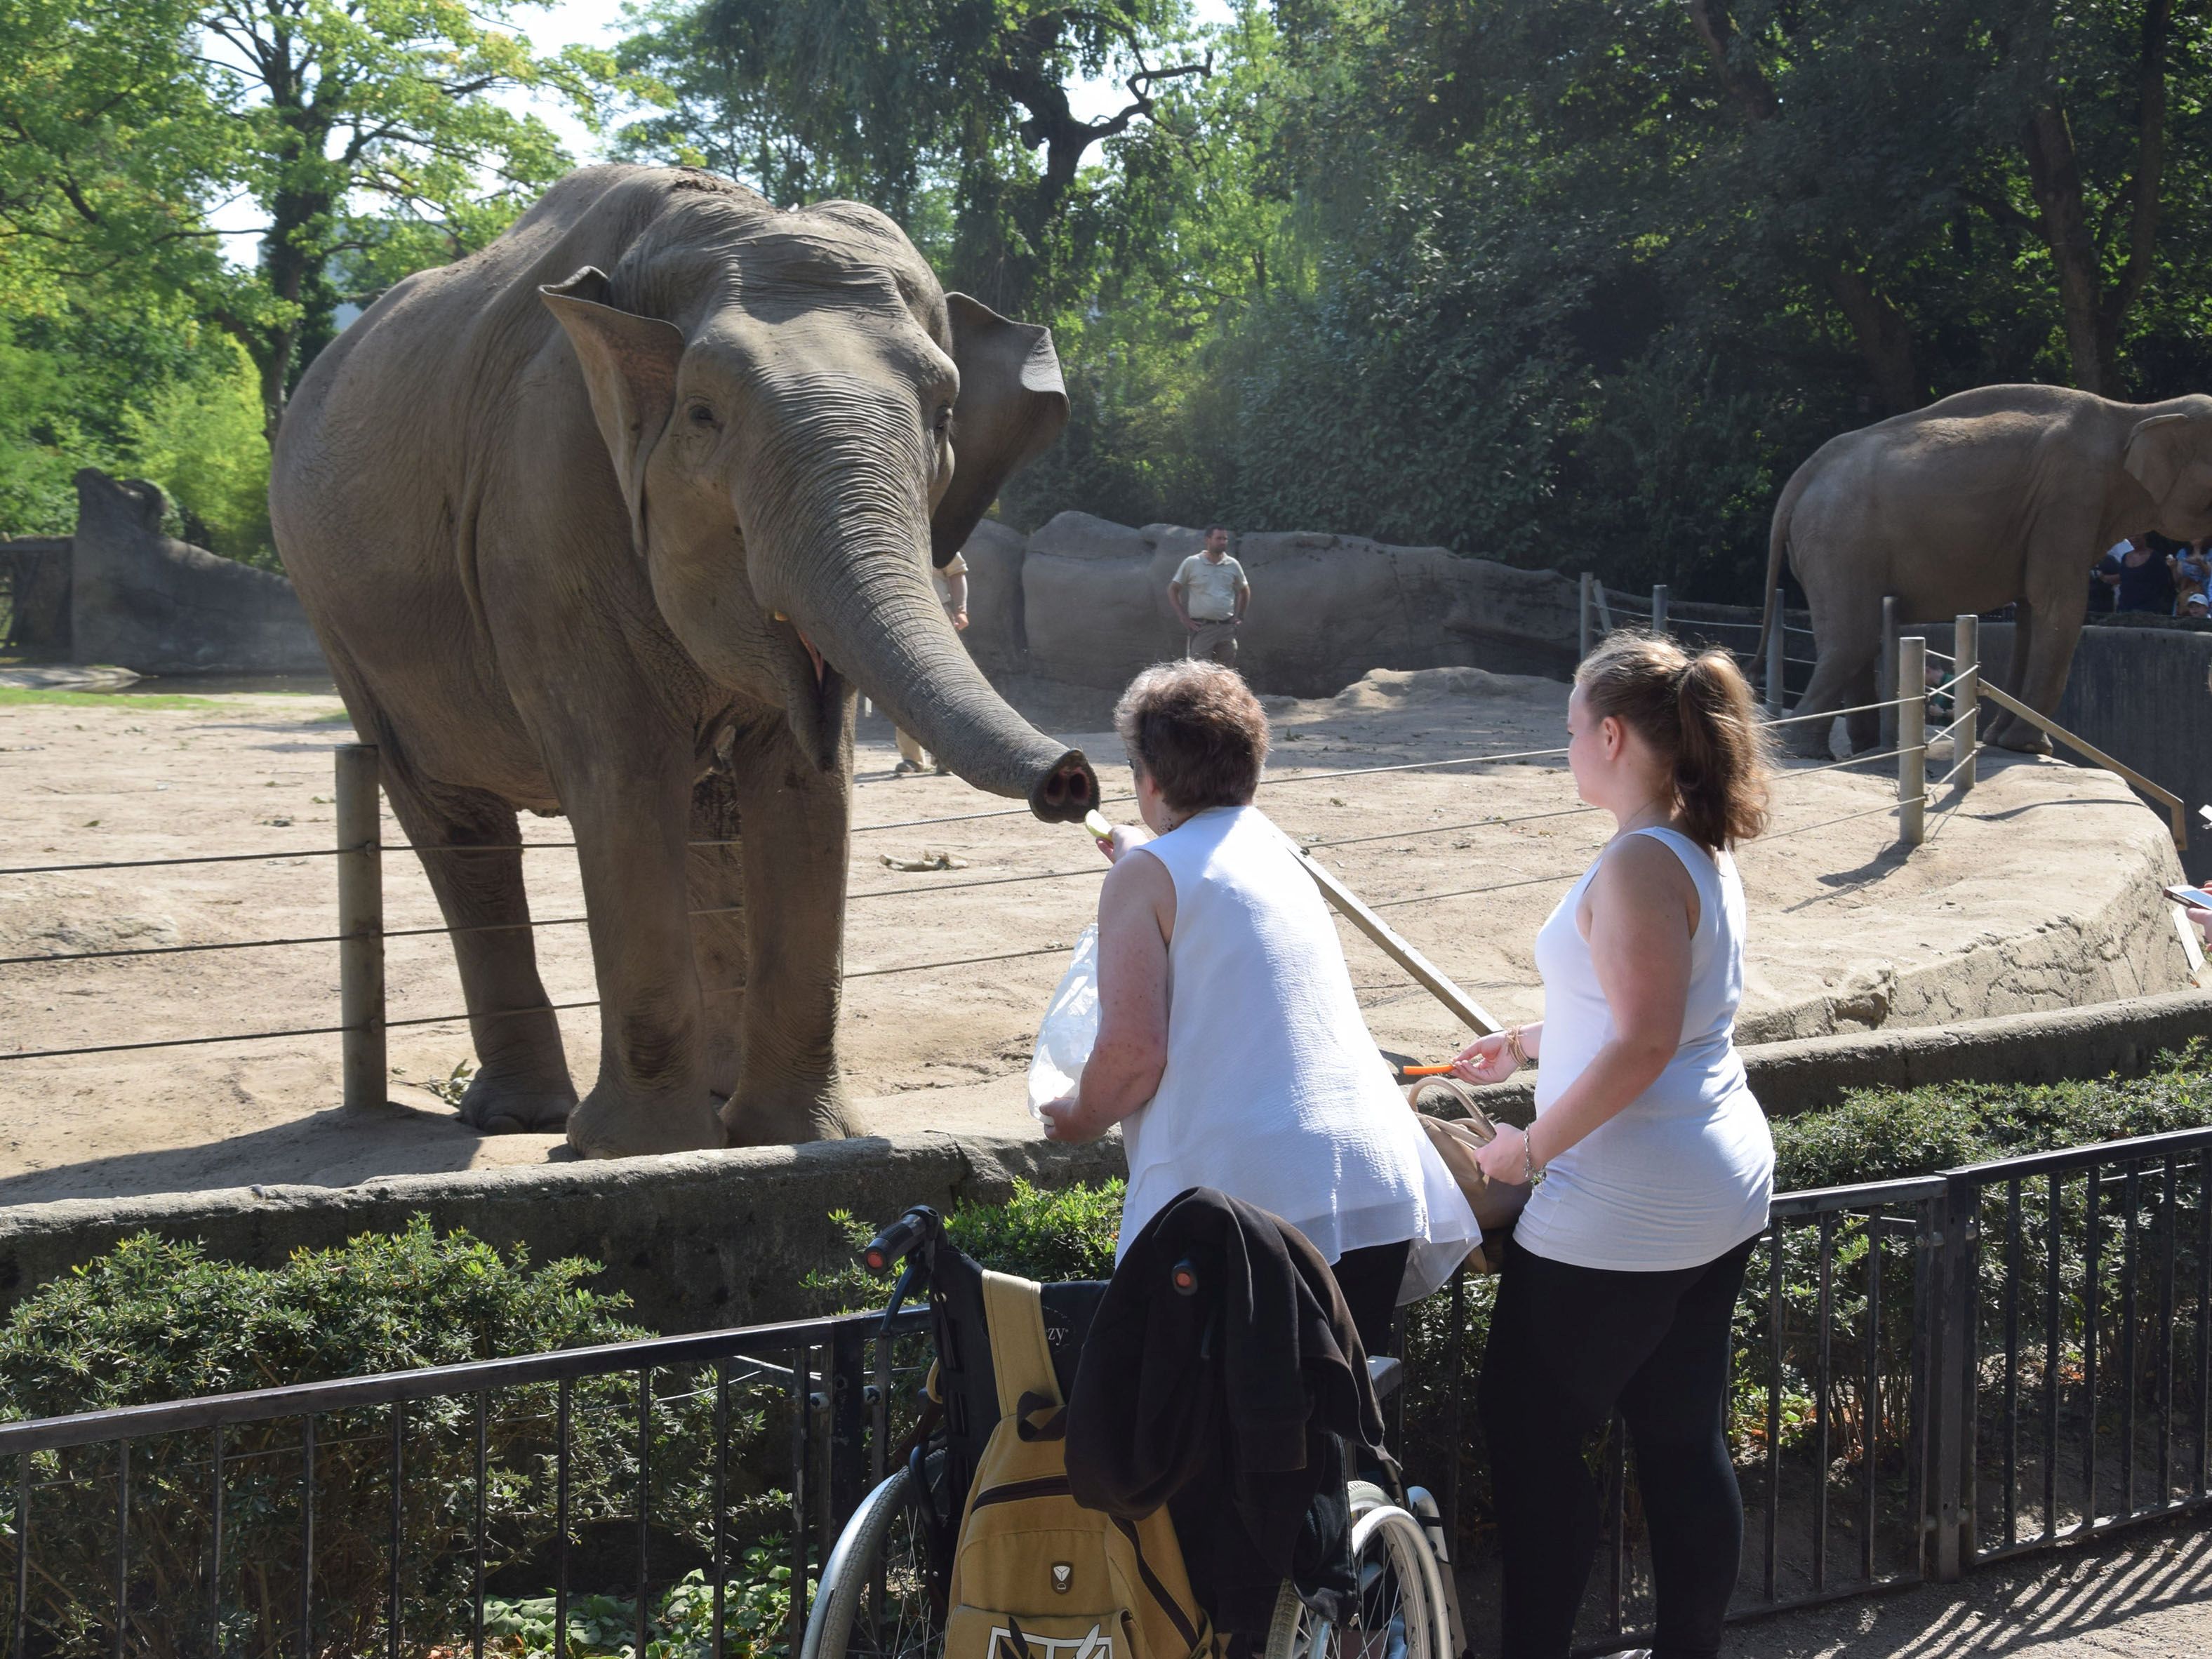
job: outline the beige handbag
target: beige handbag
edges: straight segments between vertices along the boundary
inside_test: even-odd
[[[1473,1211],[1484,1235],[1484,1243],[1468,1261],[1477,1272],[1495,1272],[1500,1265],[1505,1237],[1532,1192],[1528,1184],[1492,1181],[1481,1171],[1476,1154],[1495,1137],[1495,1125],[1474,1102],[1468,1085],[1450,1078],[1431,1078],[1405,1087],[1408,1104]]]

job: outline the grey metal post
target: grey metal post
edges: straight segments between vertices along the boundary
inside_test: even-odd
[[[1978,615],[1961,613],[1954,621],[1954,669],[1959,681],[1954,690],[1955,717],[1953,756],[1956,785],[1961,792],[1970,791],[1975,785],[1978,743],[1979,688]]]
[[[1656,584],[1651,592],[1652,631],[1664,635],[1668,630],[1668,586],[1663,584]]]
[[[1594,604],[1592,592],[1594,579],[1590,573],[1583,572],[1579,580],[1578,662],[1589,657],[1593,646]]]
[[[1787,627],[1781,589],[1778,587],[1772,594],[1773,622],[1766,642],[1766,701],[1771,714],[1778,719],[1784,714],[1786,703],[1786,642]]]
[[[1881,651],[1875,701],[1887,703],[1902,696],[1898,669],[1899,615],[1895,596],[1885,596],[1882,602]],[[1898,710],[1893,707],[1880,710],[1880,747],[1886,750],[1899,747]]]
[[[1932,1371],[1929,1505],[1934,1536],[1923,1568],[1936,1583],[1957,1583],[1972,1557],[1973,1532],[1971,1424],[1975,1408],[1972,1331],[1975,1314],[1973,1234],[1977,1193],[1972,1180],[1951,1176],[1941,1203],[1931,1278],[1932,1317],[1929,1360]]]
[[[387,1054],[385,999],[384,921],[380,873],[380,809],[378,751],[373,745],[347,744],[336,750],[335,828],[339,854],[337,858],[343,1106],[354,1109],[382,1107],[387,1097]]]
[[[1907,847],[1921,845],[1924,839],[1926,757],[1925,738],[1926,695],[1925,690],[1926,641],[1922,636],[1907,636],[1898,641],[1898,677],[1903,700],[1898,708],[1898,794],[1900,804],[1899,839]]]

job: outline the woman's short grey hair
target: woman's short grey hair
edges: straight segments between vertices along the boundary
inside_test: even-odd
[[[1115,727],[1133,766],[1153,781],[1170,808],[1188,814],[1216,806],[1248,805],[1254,798],[1269,750],[1267,717],[1242,675],[1225,666],[1202,659],[1158,664],[1140,672],[1124,692],[1115,708]]]

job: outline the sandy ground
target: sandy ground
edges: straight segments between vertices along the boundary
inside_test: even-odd
[[[1744,1034],[1754,1037],[1941,1020],[2179,988],[2186,970],[2155,884],[2180,878],[2162,825],[2112,777],[2051,763],[1984,759],[1982,785],[1911,860],[1893,849],[1892,777],[1840,769],[1791,773],[1778,788],[1775,832],[1742,859],[1753,912]],[[392,1108],[350,1118],[337,1110],[337,1039],[331,1035],[33,1060],[11,1052],[337,1024],[336,949],[317,945],[0,967],[0,1203],[287,1182],[329,1183],[565,1156],[553,1137],[482,1138],[461,1127],[432,1087],[470,1058],[466,1027],[456,1020],[393,1030]],[[301,854],[331,844],[331,748],[351,736],[334,696],[220,695],[180,708],[137,697],[0,705],[0,867],[266,850],[264,859],[160,869],[0,874],[0,956],[329,934],[334,929],[332,863]],[[1530,942],[1545,915],[1601,842],[1607,821],[1577,805],[1559,758],[1331,780],[1341,769],[1551,748],[1564,742],[1564,686],[1465,670],[1376,675],[1331,701],[1270,700],[1279,752],[1261,804],[1498,1016],[1540,1012]],[[1082,833],[1012,814],[914,823],[1005,806],[951,777],[893,780],[890,729],[875,717],[862,723],[842,1045],[855,1096],[877,1128],[1029,1132],[1021,1086],[1038,1012],[1095,901],[1102,862]],[[1347,955],[1377,1043],[1395,1054],[1440,1060],[1464,1040],[1449,1015],[1347,927]],[[1031,719],[1086,748],[1113,797],[1128,787],[1103,696],[1032,684],[1009,688]],[[440,1016],[461,1006],[449,951],[435,936],[391,942],[389,1017]],[[538,945],[554,1001],[594,995],[583,929],[546,926]],[[550,921],[582,915],[573,854],[550,849],[531,859],[533,913]],[[434,927],[439,918],[412,859],[386,856],[387,926]],[[580,1087],[591,1080],[599,1029],[591,1009],[562,1017]],[[1050,946],[1052,953],[922,972],[881,971]],[[526,837],[565,841],[565,823],[526,818]],[[942,853],[953,868],[900,870]]]

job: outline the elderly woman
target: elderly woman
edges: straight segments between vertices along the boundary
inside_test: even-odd
[[[1181,1191],[1210,1186],[1291,1222],[1330,1263],[1365,1346],[1381,1352],[1396,1306],[1436,1289],[1480,1239],[1472,1212],[1407,1109],[1363,1022],[1335,929],[1316,888],[1280,831],[1252,804],[1269,746],[1266,716],[1241,676],[1218,664],[1192,659],[1150,668],[1133,681],[1115,711],[1146,830],[1116,829],[1098,913],[1099,1033],[1076,1095],[1044,1107],[1048,1133],[1058,1140],[1088,1140],[1121,1123],[1129,1173],[1121,1236],[1122,1249]]]

